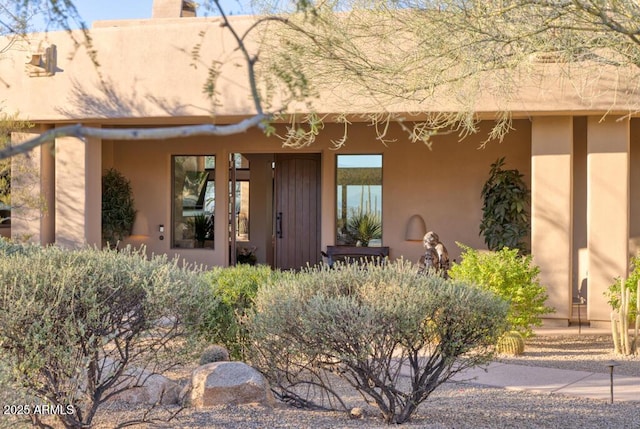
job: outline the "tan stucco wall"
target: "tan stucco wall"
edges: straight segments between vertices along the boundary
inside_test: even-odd
[[[383,242],[391,247],[391,257],[403,256],[416,262],[423,252],[422,244],[405,241],[406,223],[413,214],[420,214],[426,222],[427,229],[437,232],[441,240],[449,250],[450,258],[459,260],[460,250],[454,242],[458,241],[474,248],[486,248],[483,239],[478,233],[482,214],[481,188],[488,177],[490,164],[503,155],[507,158],[506,168],[517,168],[524,174],[526,183],[530,183],[530,121],[516,121],[514,132],[501,143],[494,142],[482,150],[478,150],[483,134],[460,142],[455,135],[443,136],[434,140],[432,151],[420,143],[409,143],[398,134],[398,141],[382,147],[383,159],[383,213],[384,221]],[[374,142],[372,136],[368,138],[357,138],[364,142]]]
[[[11,111],[17,111],[32,120],[66,120],[96,118],[169,117],[174,116],[206,118],[210,116],[211,104],[201,90],[207,74],[206,68],[214,58],[225,60],[225,69],[229,75],[217,89],[225,101],[225,115],[250,114],[253,110],[248,96],[246,75],[234,65],[233,43],[230,37],[221,35],[220,26],[209,21],[190,18],[147,20],[149,25],[92,29],[93,48],[97,51],[98,68],[91,60],[84,47],[76,47],[73,40],[64,32],[28,35],[29,44],[18,42],[0,58],[0,71],[3,81],[9,84],[3,87],[2,99]],[[25,66],[27,55],[41,51],[52,44],[57,46],[57,71],[53,76],[29,77]],[[201,62],[196,61],[198,68],[194,68],[191,52],[199,40],[199,30],[208,30],[202,44]],[[83,41],[83,35],[76,33],[75,40]]]
[[[389,138],[396,141],[385,145],[376,140],[376,134],[372,128],[363,124],[355,125],[349,133],[349,143],[339,151],[330,150],[330,140],[340,136],[342,127],[329,125],[308,152],[322,152],[322,248],[335,243],[335,158],[337,154],[383,153],[383,245],[391,247],[391,258],[403,256],[415,262],[423,253],[422,244],[405,241],[406,222],[414,214],[420,214],[425,219],[428,229],[436,231],[449,250],[452,259],[458,259],[460,252],[454,242],[459,241],[473,247],[485,248],[483,239],[478,235],[482,203],[480,192],[488,173],[490,164],[501,156],[506,156],[508,168],[518,168],[529,183],[530,171],[530,122],[523,120],[515,123],[515,130],[501,143],[492,143],[482,150],[477,150],[482,137],[473,137],[461,142],[453,135],[437,137],[431,150],[423,144],[410,143],[402,131],[392,127]],[[104,147],[112,147],[112,165],[131,180],[138,213],[146,216],[151,232],[150,237],[138,240],[146,244],[150,252],[176,254],[170,247],[170,163],[172,154],[215,154],[217,166],[225,166],[229,152],[243,153],[255,162],[261,161],[270,162],[268,154],[285,152],[276,139],[266,139],[260,132],[252,131],[247,133],[225,138],[195,138],[182,141],[106,142]],[[251,204],[251,245],[258,246],[260,260],[267,260],[271,238],[270,214],[266,206],[268,181],[259,179],[270,176],[266,163],[252,175]],[[223,233],[226,229],[223,222],[217,229],[215,249],[180,249],[181,254],[192,261],[212,265],[225,265],[228,257]],[[226,187],[218,185],[217,189],[216,222],[225,216]],[[216,177],[224,183],[229,177],[225,168],[216,168]],[[165,240],[160,240],[156,227],[161,224],[165,225]],[[103,154],[105,160],[111,157]]]
[[[630,120],[624,119],[608,118],[604,120],[591,116],[587,121],[587,217],[588,273],[589,306],[587,315],[591,321],[609,321],[610,308],[602,292],[612,283],[615,277],[626,277],[628,270],[629,209],[629,174]]]
[[[143,123],[176,123],[188,118],[201,121],[210,116],[212,104],[202,92],[207,75],[207,67],[214,61],[220,62],[222,75],[216,88],[221,105],[214,109],[219,120],[250,114],[255,111],[251,101],[243,60],[239,58],[234,40],[217,18],[168,18],[97,23],[91,31],[92,47],[97,53],[98,68],[91,59],[85,46],[76,46],[74,42],[85,40],[80,32],[75,32],[73,40],[65,31],[30,35],[16,43],[0,57],[0,75],[4,83],[2,98],[9,110],[20,112],[33,121],[95,119],[112,121],[125,118],[157,118]],[[624,70],[611,69],[619,78],[615,81],[608,80],[606,66],[598,64],[596,74],[587,62],[580,62],[570,71],[558,72],[558,64],[535,64],[519,75],[514,75],[513,93],[506,96],[489,91],[474,97],[474,109],[492,119],[497,111],[509,110],[516,118],[570,112],[575,114],[628,112],[640,103],[637,92],[626,86]],[[318,112],[358,113],[378,111],[382,108],[356,87],[350,88],[349,82],[341,82],[339,91],[329,84],[312,103]],[[419,103],[396,100],[383,104],[386,111],[401,113],[409,120],[413,118],[406,112],[444,111],[460,108],[460,104],[450,104],[450,88],[439,88],[431,99]],[[52,43],[57,46],[57,70],[53,76],[29,77],[26,63],[29,55],[41,52]],[[241,33],[256,21],[255,16],[231,17],[235,29]],[[296,104],[291,110],[307,111],[304,104]],[[200,57],[194,60],[192,52],[197,45]],[[0,38],[0,46],[7,46],[7,40]],[[250,51],[258,51],[248,42]],[[486,81],[492,81],[492,75],[487,75]]]
[[[540,272],[539,281],[546,286],[548,291],[548,305],[555,308],[556,312],[551,317],[568,324],[571,308],[572,261],[573,183],[572,177],[573,161],[573,117],[537,117],[533,119],[532,138],[532,184],[531,191],[532,211],[532,254],[536,265],[546,267]]]
[[[62,246],[71,248],[81,246],[85,243],[85,221],[86,211],[85,190],[86,180],[85,176],[86,170],[86,147],[83,141],[70,137],[56,138],[56,155],[55,159],[56,177],[56,200],[55,217],[56,243]]]
[[[579,64],[574,83],[557,77],[553,64],[536,66],[548,74],[537,82],[523,81],[520,92],[497,104],[494,99],[480,100],[477,108],[482,117],[493,117],[496,110],[512,110],[515,128],[502,143],[492,143],[482,150],[477,149],[491,124],[483,122],[479,133],[459,142],[456,134],[435,137],[432,150],[419,143],[411,143],[393,122],[385,146],[361,116],[353,116],[347,145],[339,151],[332,151],[330,141],[341,138],[343,127],[328,123],[315,144],[304,151],[322,153],[322,248],[335,242],[335,156],[340,153],[380,153],[384,155],[383,188],[383,244],[391,247],[391,255],[417,261],[423,251],[420,243],[403,241],[406,223],[413,214],[421,214],[429,230],[437,231],[454,260],[460,257],[455,241],[483,249],[484,243],[478,232],[482,202],[479,194],[492,162],[506,155],[508,168],[519,168],[528,184],[537,182],[532,193],[540,213],[553,208],[561,221],[550,238],[546,233],[550,223],[539,217],[534,223],[533,244],[540,243],[543,254],[534,255],[542,266],[542,280],[550,283],[552,304],[561,308],[560,317],[570,316],[565,304],[589,266],[589,318],[606,321],[609,308],[601,294],[615,276],[626,274],[627,239],[640,236],[640,162],[640,122],[617,122],[613,116],[603,122],[602,113],[625,113],[638,104],[634,91],[615,93],[607,90],[607,74],[602,68],[595,82],[586,64]],[[105,127],[121,124],[151,126],[210,122],[210,104],[201,91],[206,75],[205,65],[216,59],[224,62],[219,94],[223,104],[215,111],[218,123],[230,122],[253,112],[242,67],[237,67],[233,41],[215,19],[185,18],[102,23],[91,32],[101,66],[96,69],[83,48],[76,49],[67,34],[30,35],[30,46],[20,42],[0,57],[0,77],[6,84],[0,97],[9,111],[18,111],[34,122],[50,127],[59,122],[76,122]],[[89,141],[90,147],[72,138],[56,141],[57,157],[41,160],[42,192],[49,192],[51,215],[34,228],[41,242],[57,241],[68,246],[99,241],[100,172],[114,166],[132,181],[137,207],[149,227],[149,236],[129,239],[134,244],[147,244],[149,252],[175,254],[171,248],[170,154],[215,154],[220,165],[232,151],[247,154],[270,154],[286,151],[275,138],[267,140],[257,129],[232,137],[140,142]],[[226,207],[228,199],[226,186],[217,186],[216,249],[180,249],[185,259],[210,265],[225,265],[228,259]],[[265,180],[252,191],[252,232],[250,245],[257,245],[260,259],[272,260],[269,211],[260,206],[270,199]],[[52,44],[58,45],[58,71],[51,77],[28,77],[25,68],[26,56]],[[317,111],[359,113],[373,108],[365,98],[348,97],[349,105],[341,104],[335,94],[326,93],[315,105]],[[388,107],[388,111],[415,112],[446,110],[448,106],[437,97],[432,102],[418,105],[401,102]],[[201,41],[202,65],[191,67],[191,49]],[[226,168],[216,169],[216,181],[223,184],[229,179]],[[240,30],[254,22],[252,17],[233,18]],[[565,260],[549,261],[550,248],[559,248]],[[268,177],[268,155],[264,155],[262,170],[255,175]],[[559,138],[565,152],[557,154],[550,142]],[[545,116],[539,127],[532,128],[530,119]],[[54,176],[56,181],[56,201],[51,196]],[[159,225],[165,225],[164,240],[160,240]],[[553,177],[562,185],[558,187],[545,178]],[[198,37],[200,30],[207,30],[203,40]]]

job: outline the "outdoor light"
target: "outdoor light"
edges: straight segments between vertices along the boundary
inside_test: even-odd
[[[407,224],[406,228],[405,241],[422,241],[424,236],[427,233],[425,221],[419,214],[415,214],[411,216]]]

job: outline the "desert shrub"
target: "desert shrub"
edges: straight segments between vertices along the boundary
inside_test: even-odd
[[[41,250],[41,246],[34,244],[18,242],[4,238],[5,237],[0,237],[0,256],[10,255],[16,253],[22,254],[26,254],[34,252],[38,252]]]
[[[258,290],[254,307],[247,315],[247,329],[252,342],[250,352],[251,362],[268,377],[278,398],[299,406],[346,408],[339,394],[332,387],[331,379],[336,376],[341,377],[379,408],[385,421],[389,423],[402,423],[407,421],[418,406],[441,384],[460,371],[489,361],[493,354],[493,346],[506,327],[507,304],[493,293],[459,282],[447,281],[439,277],[421,275],[409,264],[402,261],[381,266],[335,265],[333,270],[323,266],[284,276]],[[399,382],[401,369],[411,382],[407,386]]]
[[[533,265],[531,256],[520,256],[518,250],[505,248],[495,252],[482,252],[457,243],[463,250],[461,263],[453,265],[449,272],[451,278],[460,281],[474,283],[495,293],[510,303],[508,319],[512,329],[518,331],[526,337],[533,333],[532,327],[542,325],[541,316],[556,311],[552,308],[544,305],[547,299],[546,289],[540,285],[538,278],[539,267]]]
[[[631,271],[628,277],[625,281],[626,288],[630,290],[629,311],[628,315],[630,320],[635,320],[637,313],[637,293],[638,283],[640,280],[640,254],[632,257],[630,261]],[[620,310],[621,296],[621,289],[620,278],[617,278],[613,284],[605,291],[605,295],[608,299],[608,302],[614,310]]]
[[[61,424],[68,428],[89,427],[99,405],[121,391],[140,384],[145,380],[124,375],[128,369],[137,368],[158,373],[178,363],[189,349],[187,326],[197,323],[207,290],[201,274],[160,257],[148,260],[140,253],[126,249],[120,252],[112,250],[99,251],[90,249],[67,251],[54,247],[43,248],[27,247],[10,252],[4,246],[0,250],[0,341],[3,361],[10,374],[10,385],[53,407],[73,407],[74,413],[56,415]],[[42,424],[39,416],[34,415],[34,424]]]
[[[0,346],[0,403],[3,407],[7,406],[25,404],[34,404],[33,398],[29,396],[25,390],[17,388],[18,386],[12,385],[13,381],[11,368],[5,362],[6,358],[3,355]],[[10,414],[3,414],[0,418],[0,429],[21,429],[33,426],[22,416],[12,413]]]
[[[206,273],[205,277],[210,286],[211,298],[219,304],[205,314],[197,330],[207,342],[224,344],[228,349],[232,357],[241,360],[244,356],[246,337],[240,322],[246,310],[252,306],[256,294],[260,286],[271,282],[278,274],[269,267],[264,265],[258,266],[252,266],[245,264],[240,264],[234,267],[217,267]]]

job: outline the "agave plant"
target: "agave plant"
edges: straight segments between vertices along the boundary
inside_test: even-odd
[[[212,226],[212,222],[210,218],[203,214],[196,214],[191,220],[190,218],[189,224],[193,227],[194,233],[194,237],[197,242],[201,247],[204,243],[208,232]]]
[[[382,226],[380,216],[374,213],[363,211],[357,211],[349,217],[347,222],[346,233],[350,242],[357,245],[358,244],[365,247],[368,246],[370,241],[374,239],[380,239],[382,236]]]

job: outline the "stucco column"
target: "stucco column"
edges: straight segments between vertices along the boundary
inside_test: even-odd
[[[326,250],[327,246],[336,244],[336,236],[337,232],[336,225],[337,208],[336,207],[337,198],[336,193],[336,174],[337,164],[336,151],[330,150],[323,150],[321,156],[322,181],[321,192],[321,234],[320,239],[321,245],[321,249]]]
[[[72,137],[63,137],[56,139],[56,147],[55,166],[56,172],[55,217],[56,243],[64,247],[72,248],[82,246],[86,244],[101,246],[101,179],[102,175],[101,160],[101,139],[87,139],[86,143],[79,139]]]
[[[588,258],[588,292],[587,315],[592,325],[610,321],[610,308],[603,293],[613,281],[615,277],[628,275],[628,253],[630,196],[629,176],[630,123],[628,119],[620,120],[607,117],[604,121],[599,117],[589,117],[587,123],[587,236]]]
[[[12,207],[11,218],[11,237],[16,240],[40,244],[50,244],[53,240],[53,224],[54,220],[53,211],[55,206],[53,196],[54,167],[52,161],[54,148],[52,144],[45,144],[33,150],[26,155],[14,156],[11,161],[12,187],[11,203]],[[11,133],[11,145],[16,145],[39,136],[42,132],[36,131]]]
[[[215,185],[215,200],[214,217],[215,239],[215,251],[212,265],[221,266],[228,266],[230,259],[230,227],[229,229],[230,216],[229,212],[230,198],[229,186],[230,180],[230,162],[229,160],[230,152],[224,149],[221,149],[215,152]]]
[[[547,305],[555,308],[556,312],[545,317],[545,322],[567,326],[571,315],[572,293],[572,200],[573,184],[572,180],[573,156],[573,119],[569,117],[537,117],[532,119],[532,185],[531,204],[532,252],[534,263],[541,267],[539,279],[541,283],[547,287],[548,298]]]
[[[102,244],[102,225],[101,221],[102,215],[102,175],[103,171],[102,166],[102,140],[97,138],[88,138],[85,149],[86,150],[85,159],[85,199],[86,203],[85,222],[85,239],[87,244],[100,248]]]

